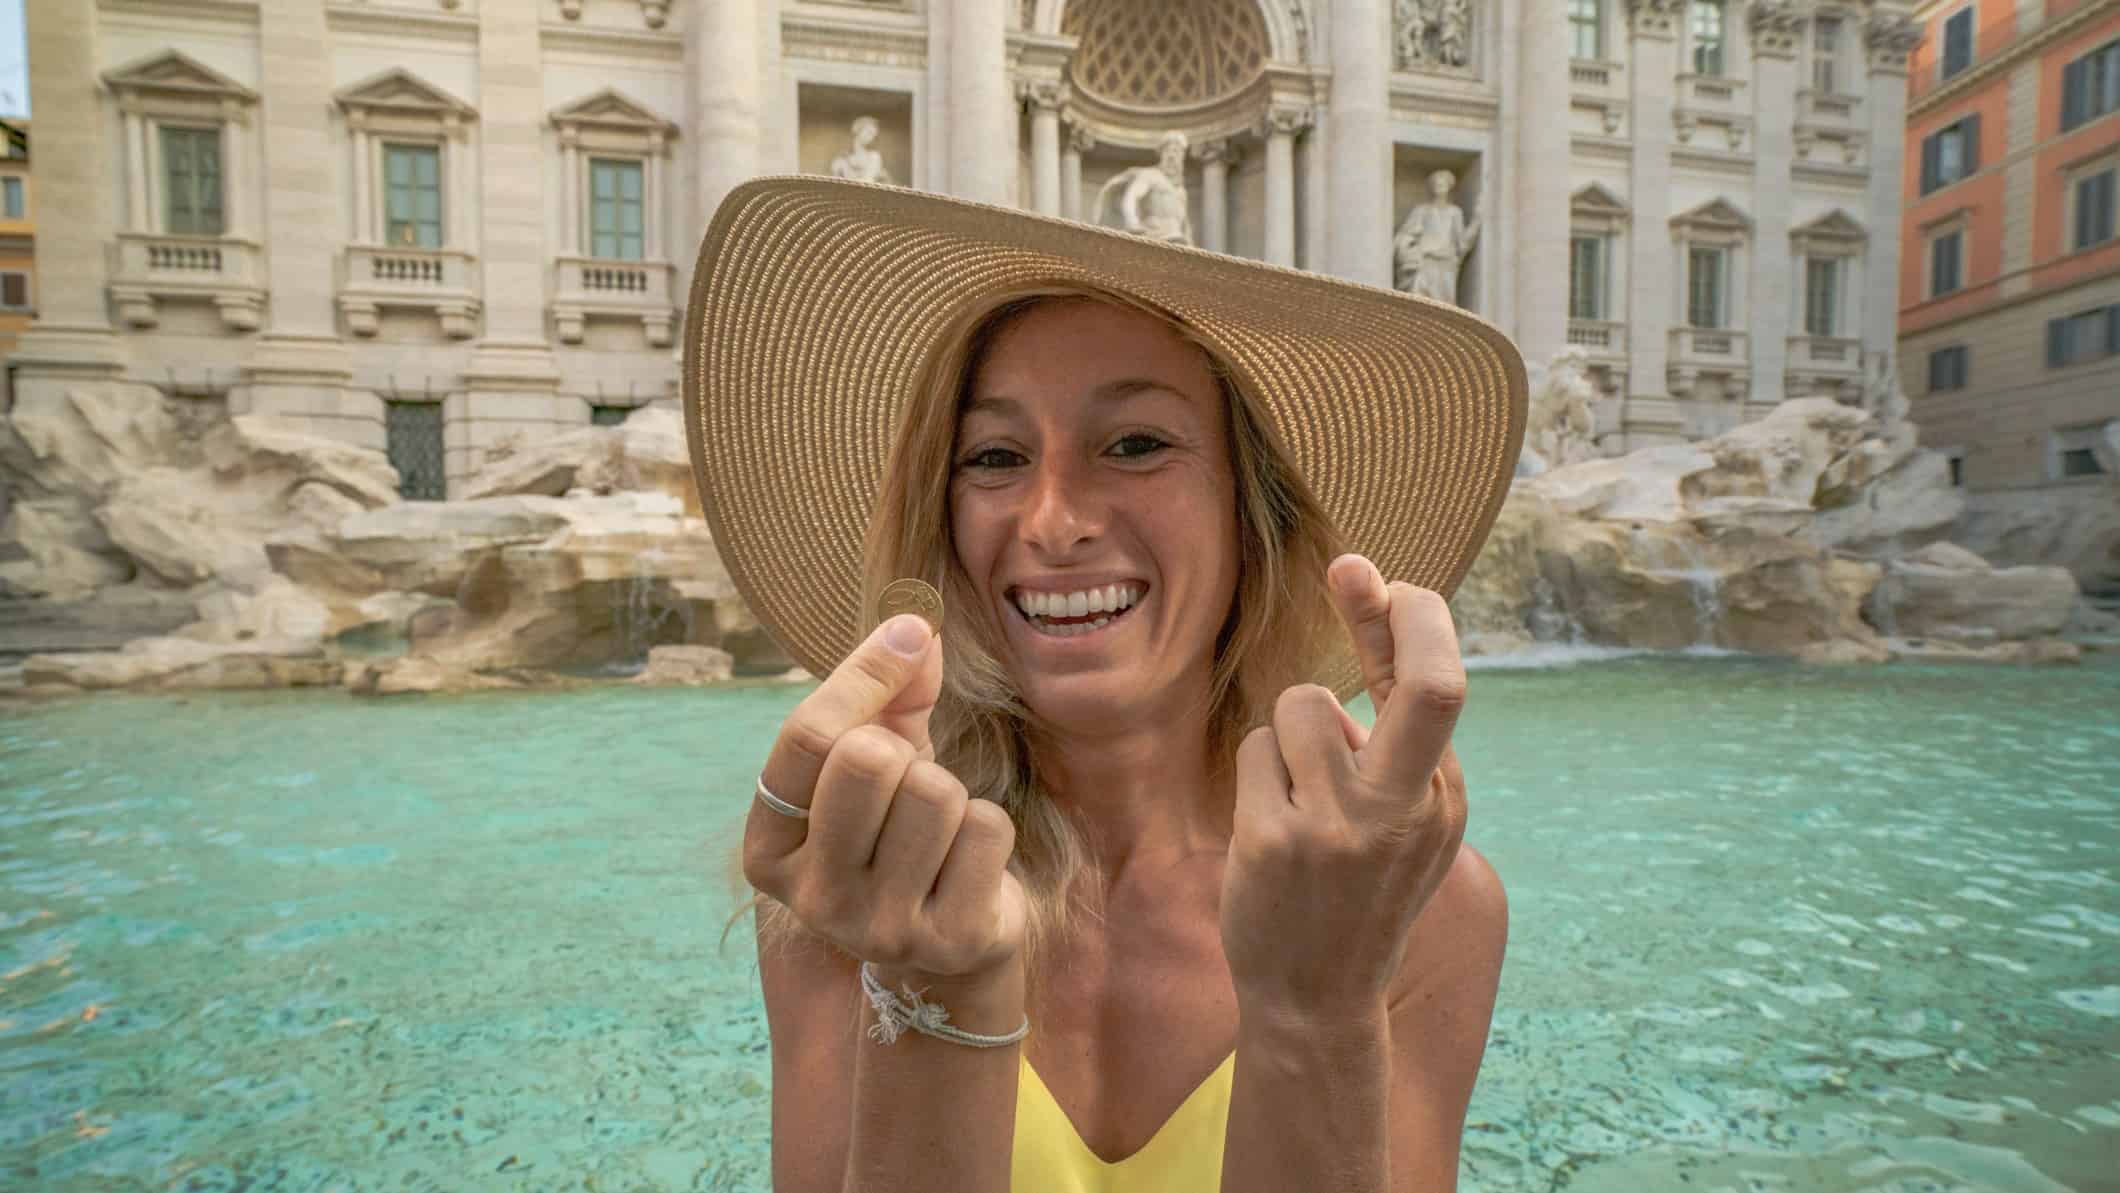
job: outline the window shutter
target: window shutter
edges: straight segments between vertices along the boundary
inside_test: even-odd
[[[2085,119],[2085,85],[2093,59],[2085,58],[2065,65],[2062,78],[2062,99],[2061,128],[2064,132],[2072,129]]]
[[[27,296],[27,275],[16,272],[0,273],[0,305],[13,308],[26,307],[28,303]]]
[[[2120,303],[2106,307],[2107,325],[2107,354],[2120,353]]]
[[[1960,177],[1966,177],[1977,171],[1980,162],[1979,145],[1979,115],[1975,114],[1967,117],[1960,123],[1963,130],[1963,167]]]
[[[2059,368],[2065,363],[2064,354],[2065,346],[2064,339],[2066,322],[2066,318],[2049,319],[2047,326],[2047,340],[2046,363],[2048,368]]]
[[[1922,143],[1921,156],[1920,192],[1924,195],[1939,187],[1940,157],[1940,139],[1942,134],[1938,133],[1925,138]]]

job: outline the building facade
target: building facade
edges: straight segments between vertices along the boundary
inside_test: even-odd
[[[276,416],[393,454],[412,496],[441,496],[502,439],[606,420],[675,394],[677,329],[694,249],[714,207],[734,184],[758,173],[839,171],[1075,218],[1110,220],[1114,176],[1154,162],[1168,133],[1184,133],[1191,225],[1203,246],[1386,286],[1394,281],[1394,232],[1448,170],[1466,221],[1456,301],[1502,326],[1537,364],[1573,345],[1607,393],[1598,417],[1606,450],[1710,435],[1801,393],[1852,395],[1893,350],[1907,57],[1920,31],[1893,3],[1779,0],[533,0],[99,0],[30,7],[29,44],[43,195],[70,219],[47,229],[45,250],[70,266],[45,278],[37,325],[14,358],[22,392],[52,400],[73,384],[124,385]]]
[[[35,285],[35,234],[32,204],[29,121],[0,117],[0,361],[13,351],[18,337],[30,324],[34,311]]]
[[[1924,443],[1950,453],[1974,513],[2035,500],[2059,520],[2076,509],[2120,503],[2114,480],[2120,443],[2120,111],[2120,5],[2085,0],[1930,0],[1918,12],[1928,34],[1912,59],[1904,193],[1906,214],[1900,283],[1902,370]]]

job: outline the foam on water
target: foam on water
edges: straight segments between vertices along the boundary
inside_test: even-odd
[[[0,727],[0,1185],[72,1193],[121,1188],[767,1188],[768,1052],[746,929],[718,943],[732,899],[732,852],[762,749],[802,688],[626,690],[364,702],[327,693],[102,700],[13,710]],[[1510,890],[1512,941],[1463,1151],[1461,1189],[1879,1191],[2101,1188],[2120,1137],[2120,993],[2111,971],[2120,779],[2120,667],[1806,669],[1739,658],[1596,658],[1574,651],[1535,671],[1481,666],[1457,738],[1474,808],[1468,842],[1491,860]]]

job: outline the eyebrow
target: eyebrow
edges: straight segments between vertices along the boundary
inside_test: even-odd
[[[1190,397],[1173,385],[1152,378],[1135,377],[1112,380],[1098,386],[1089,394],[1093,402],[1114,403],[1152,392],[1164,392],[1190,403]],[[1005,396],[981,396],[968,401],[961,412],[965,415],[980,413],[1004,414],[1018,412],[1022,405],[1019,400]]]

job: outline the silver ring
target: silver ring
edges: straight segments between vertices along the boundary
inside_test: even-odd
[[[771,810],[781,815],[800,820],[807,820],[810,814],[808,810],[791,804],[774,795],[765,785],[761,773],[756,786],[756,797]]]

